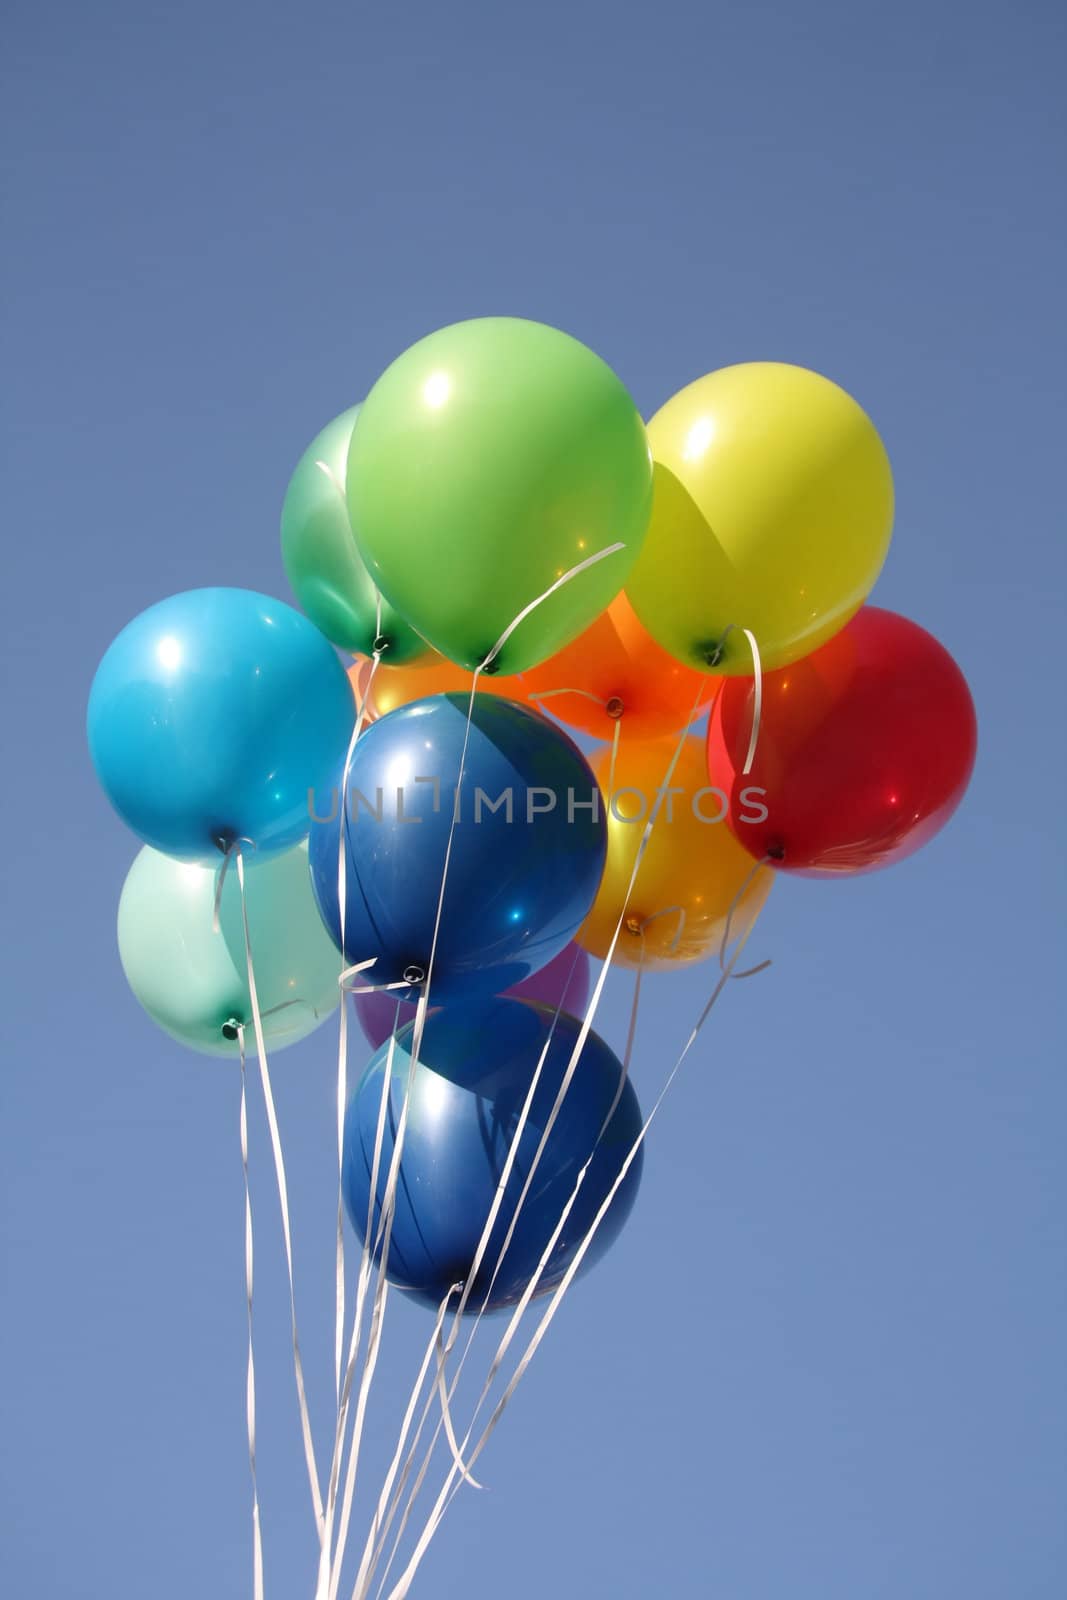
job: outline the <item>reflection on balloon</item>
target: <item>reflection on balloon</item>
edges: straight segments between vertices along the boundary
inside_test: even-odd
[[[481,664],[511,624],[575,566],[614,546],[620,547],[542,600],[511,634],[494,664],[501,673],[512,674],[552,654],[585,628],[622,587],[645,534],[651,498],[651,462],[643,424],[630,396],[610,368],[584,345],[555,329],[522,319],[497,317],[459,323],[426,337],[395,360],[373,387],[358,416],[348,458],[347,492],[351,523],[364,561],[384,595],[437,650],[467,669]]]
[[[893,488],[889,463],[876,429],[853,399],[830,381],[805,369],[777,363],[751,363],[714,372],[677,393],[652,419],[648,431],[655,461],[654,503],[647,538],[626,589],[641,622],[666,650],[691,667],[723,674],[752,675],[752,654],[743,629],[753,632],[765,668],[773,669],[806,655],[836,633],[865,600],[884,562],[892,528]]]
[[[576,1018],[518,1000],[495,1000],[478,1007],[447,1009],[427,1017],[418,1063],[412,1077],[412,1025],[394,1043],[387,1120],[372,1223],[375,1233],[405,1091],[411,1083],[387,1269],[388,1280],[435,1309],[453,1284],[469,1280],[477,1248],[538,1063],[544,1059],[527,1122],[482,1264],[473,1281],[468,1310],[476,1313],[489,1293],[489,1310],[516,1303],[532,1279],[586,1159],[592,1161],[536,1292],[546,1294],[560,1282],[623,1166],[643,1124],[637,1098],[614,1053],[591,1031],[521,1211],[516,1215],[519,1198],[581,1030]],[[370,1179],[389,1045],[383,1046],[372,1059],[349,1106],[344,1133],[343,1187],[349,1218],[362,1239],[365,1234],[371,1196]],[[582,1273],[598,1261],[621,1231],[636,1197],[643,1160],[639,1149],[583,1260]],[[515,1231],[490,1292],[494,1269],[513,1219]]]
[[[118,915],[118,946],[126,977],[137,1000],[164,1031],[190,1047],[207,1054],[237,1058],[240,1050],[234,1023],[246,1027],[249,1048],[254,1048],[239,881],[235,869],[227,872],[220,901],[218,930],[213,924],[216,889],[220,868],[179,861],[145,846],[134,861],[123,888]],[[338,955],[319,918],[309,882],[307,845],[303,844],[261,862],[251,858],[245,872],[250,939],[265,1041],[272,1050],[303,1039],[338,1006]]]
[[[594,815],[595,781],[581,752],[555,724],[508,701],[479,696],[474,705],[455,827],[455,797],[467,727],[468,696],[437,696],[396,710],[367,728],[355,745],[350,771],[345,835],[347,876],[344,952],[352,964],[375,958],[368,980],[377,985],[407,983],[401,997],[416,998],[433,949],[432,996],[441,1002],[469,992],[499,993],[544,966],[572,940],[596,893],[604,863],[606,830],[603,817]],[[339,784],[317,798],[309,849],[314,885],[323,920],[340,943],[337,891]],[[450,835],[451,843],[445,899],[437,928],[439,893]]]
[[[719,951],[732,905],[736,902],[730,924],[730,939],[749,930],[768,895],[773,875],[765,867],[757,867],[724,823],[725,797],[712,792],[707,783],[704,740],[695,736],[687,738],[654,824],[628,903],[626,893],[647,821],[653,811],[678,741],[672,738],[621,747],[615,769],[613,795],[608,809],[608,860],[593,908],[577,939],[594,956],[605,958],[624,907],[626,913],[614,958],[616,963],[648,970],[695,962]],[[611,755],[606,750],[593,759],[594,771],[607,797]]]
[[[742,771],[752,713],[752,683],[734,678],[723,690],[708,733],[709,778],[731,795],[731,824],[746,849],[783,870],[811,876],[840,876],[884,867],[916,851],[944,826],[960,802],[973,769],[976,749],[976,717],[966,681],[948,652],[920,626],[892,612],[867,606],[832,640],[804,660],[765,678],[760,732],[755,761],[747,778]],[[759,788],[764,817],[747,826],[737,826],[742,790]]]
[[[117,813],[145,842],[176,857],[209,861],[239,838],[255,848],[259,857],[291,846],[309,833],[308,792],[328,784],[343,759],[355,717],[350,685],[331,645],[308,620],[282,602],[243,589],[213,588],[182,593],[149,608],[126,627],[109,647],[94,677],[88,708],[88,743],[98,779]]]

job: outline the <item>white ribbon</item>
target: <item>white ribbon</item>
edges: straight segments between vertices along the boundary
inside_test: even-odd
[[[233,847],[239,884],[248,984],[261,1080],[272,1146],[281,1214],[288,1275],[295,1380],[308,1476],[317,1525],[321,1533],[323,1522],[323,1506],[313,1445],[297,1326],[290,1217],[284,1160],[270,1077],[255,979],[249,928],[243,855],[239,843]]]
[[[546,1309],[512,1377],[467,1462],[472,1467],[494,1431],[529,1366],[576,1275],[663,1102],[666,1095],[729,977],[752,928],[745,932],[698,1019],[610,1189],[558,1286],[553,1292]],[[387,1600],[404,1600],[432,1538],[459,1485],[455,1483],[458,1468],[453,1464],[403,1575],[390,1592]],[[496,1353],[471,1424],[461,1446],[461,1453],[466,1450],[478,1412],[494,1381],[511,1336],[526,1306],[520,1302]],[[551,1257],[593,1158],[591,1154],[580,1172],[571,1195],[542,1256],[538,1269],[538,1278]]]
[[[263,1600],[264,1593],[262,1544],[256,1461],[256,1392],[253,1335],[253,1282],[254,1276],[252,1215],[249,1178],[245,1046],[244,1023],[238,1025],[241,1083],[239,1124],[245,1207],[245,1268],[248,1338],[248,1350],[246,1380],[246,1414],[249,1460],[252,1489],[253,1567],[254,1600]]]
[[[688,734],[688,728],[703,692],[702,687],[697,694],[690,717],[679,737],[640,841],[618,921],[569,1062],[514,1211],[487,1290],[448,1393],[453,1394],[480,1323],[485,1313],[498,1274],[511,1242],[520,1215],[544,1150],[567,1093],[595,1016],[618,941],[625,922],[630,897],[634,888],[642,860]],[[442,1426],[439,1422],[407,1502],[385,1571],[387,1575],[425,1477]],[[542,1269],[540,1267],[526,1290],[505,1336],[505,1351],[539,1283]],[[536,1080],[536,1074],[509,1149],[509,1162],[513,1160],[525,1128]],[[502,1188],[498,1186],[493,1206],[476,1255],[479,1264],[502,1198]],[[411,1464],[409,1459],[386,1520],[386,1532],[398,1507]],[[459,1453],[453,1452],[453,1470],[467,1476],[468,1470]],[[447,1349],[452,1348],[459,1317],[466,1302],[465,1297],[457,1311]],[[353,1600],[362,1600],[366,1590],[356,1589],[353,1593]],[[612,1114],[625,1081],[622,1077]],[[548,1047],[547,1043],[537,1070],[538,1075]],[[610,1119],[610,1113],[601,1130],[601,1135]],[[484,1393],[474,1414],[484,1401]],[[510,1176],[510,1167],[506,1167],[506,1174]],[[472,1270],[470,1281],[476,1276]]]

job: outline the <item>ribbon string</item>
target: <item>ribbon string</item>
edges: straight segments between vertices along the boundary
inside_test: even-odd
[[[249,926],[243,853],[239,841],[233,848],[239,885],[248,985],[261,1081],[271,1140],[283,1230],[288,1277],[294,1371],[307,1470],[317,1527],[321,1530],[323,1523],[323,1505],[313,1444],[297,1325],[290,1216],[285,1165],[270,1076],[255,978]]]
[[[558,1286],[554,1290],[537,1327],[489,1421],[467,1459],[468,1468],[472,1467],[494,1432],[557,1313],[613,1201],[627,1175],[666,1096],[729,978],[753,928],[746,930],[691,1031],[618,1174]],[[403,1574],[389,1594],[388,1600],[405,1600],[424,1555],[459,1485],[455,1483],[457,1471],[454,1463]],[[594,1157],[590,1156],[581,1170],[564,1211],[543,1254],[538,1275],[550,1258]],[[492,1363],[481,1397],[486,1398],[500,1365],[512,1328],[510,1324]],[[480,1406],[480,1401],[460,1449],[465,1452]],[[521,1302],[512,1320],[515,1325],[523,1308]]]
[[[239,1124],[241,1157],[244,1187],[244,1232],[248,1346],[246,1378],[246,1415],[249,1461],[252,1489],[253,1577],[254,1600],[263,1600],[264,1590],[262,1542],[256,1459],[256,1390],[253,1333],[253,1292],[254,1274],[253,1233],[248,1154],[246,1059],[244,1025],[238,1024],[241,1084]]]
[[[461,1370],[487,1306],[498,1273],[505,1257],[542,1156],[571,1083],[597,1011],[617,944],[626,920],[629,903],[645,852],[688,734],[688,727],[697,708],[702,690],[698,690],[691,713],[674,749],[638,846],[620,914],[573,1050],[510,1222],[487,1290],[449,1393],[453,1393]],[[388,1573],[425,1477],[440,1430],[439,1423],[407,1501],[386,1569]],[[543,1262],[527,1287],[505,1335],[501,1360],[539,1284],[543,1269]],[[521,1116],[509,1152],[509,1158],[518,1148],[518,1141],[525,1127],[525,1118]],[[467,1471],[461,1458],[454,1455],[453,1470]],[[601,1129],[597,1145],[615,1109],[615,1104]],[[353,1591],[353,1600],[362,1600],[362,1592]],[[624,1076],[617,1091],[616,1104],[625,1082]],[[523,1111],[527,1116],[532,1092]],[[406,1470],[398,1494],[402,1494]],[[476,1412],[484,1401],[484,1393]]]

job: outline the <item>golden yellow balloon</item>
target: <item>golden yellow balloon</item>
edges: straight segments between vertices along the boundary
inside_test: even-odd
[[[653,508],[648,534],[625,591],[644,626],[677,660],[717,673],[748,675],[754,670],[745,628],[754,634],[764,667],[772,670],[804,657],[835,634],[861,606],[883,567],[894,519],[892,474],[884,446],[866,413],[844,390],[815,372],[781,363],[749,363],[714,371],[680,391],[654,416],[647,430],[655,462]]]
[[[726,798],[708,785],[704,740],[695,736],[686,740],[643,856],[615,954],[617,963],[634,967],[642,965],[648,970],[695,962],[719,951],[731,905],[737,899],[730,925],[730,940],[750,929],[769,892],[774,873],[756,863],[733,836],[723,819]],[[594,906],[576,938],[590,954],[605,958],[622,909],[644,827],[663,784],[677,740],[668,738],[620,746],[608,812],[608,852],[604,875]],[[591,762],[603,793],[606,797],[611,763],[609,751],[602,751]]]

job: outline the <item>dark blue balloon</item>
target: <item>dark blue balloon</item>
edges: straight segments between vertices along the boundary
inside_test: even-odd
[[[453,1284],[467,1279],[529,1087],[550,1032],[552,1036],[515,1163],[467,1308],[475,1313],[481,1306],[528,1172],[581,1029],[577,1019],[561,1014],[552,1032],[553,1010],[527,1002],[503,999],[428,1015],[410,1096],[387,1269],[388,1281],[435,1308]],[[547,1293],[559,1283],[622,1167],[643,1123],[630,1081],[622,1085],[621,1062],[596,1034],[591,1031],[544,1151],[493,1288],[490,1310],[517,1302],[533,1276],[584,1163],[596,1148],[591,1165],[536,1292]],[[348,1214],[361,1239],[366,1229],[374,1148],[389,1046],[386,1042],[373,1057],[347,1109],[342,1179]],[[383,1152],[376,1191],[374,1233],[410,1071],[414,1024],[409,1024],[396,1036]],[[619,1234],[633,1206],[640,1180],[643,1151],[638,1152],[583,1260],[580,1273],[595,1263]],[[617,1104],[598,1147],[597,1137],[617,1096]]]
[[[595,779],[580,750],[560,729],[532,711],[498,697],[478,696],[475,702],[431,983],[432,1001],[442,1004],[468,995],[501,993],[543,967],[571,941],[593,903],[606,857],[606,824]],[[397,996],[413,998],[428,967],[467,718],[469,695],[436,696],[394,710],[360,734],[350,767],[346,823],[346,880],[345,956],[352,964],[376,957],[367,979],[376,986],[399,983],[414,969],[415,983]],[[323,920],[340,946],[337,881],[340,816],[337,785],[316,798],[316,815],[309,842],[313,885]]]
[[[355,716],[350,684],[332,646],[307,619],[279,600],[241,589],[213,588],[185,592],[154,605],[131,622],[110,645],[93,680],[88,709],[88,739],[97,777],[119,815],[145,842],[174,857],[207,861],[237,838],[251,840],[260,855],[286,850],[308,834],[310,792],[329,784],[344,757]]]

